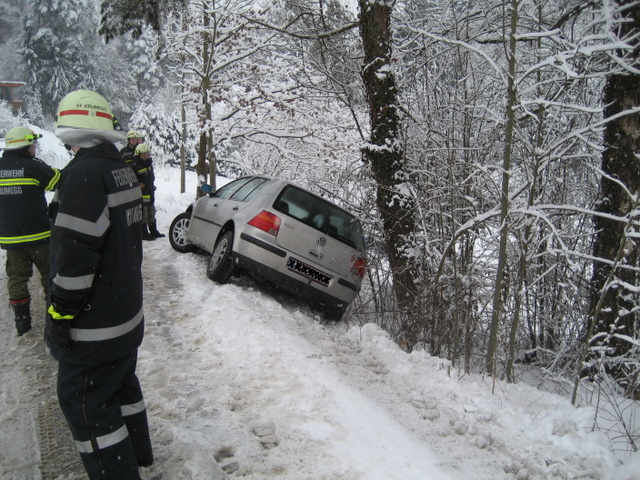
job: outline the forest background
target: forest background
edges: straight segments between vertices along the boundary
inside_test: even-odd
[[[23,108],[17,117],[1,104],[0,125],[2,132],[20,121],[51,129],[59,99],[77,88],[95,89],[108,99],[123,126],[143,131],[158,163],[197,170],[202,182],[214,183],[215,173],[233,177],[252,172],[287,178],[334,200],[363,219],[367,240],[368,267],[363,290],[345,316],[345,322],[379,323],[406,350],[422,349],[451,361],[461,372],[480,372],[515,383],[523,365],[532,365],[578,402],[622,397],[614,412],[627,429],[630,448],[637,451],[638,431],[627,415],[640,397],[638,258],[640,182],[640,3],[636,0],[408,0],[404,1],[274,0],[51,0],[44,2],[17,0],[0,4],[0,70],[3,81],[22,81]],[[583,395],[584,387],[598,395]]]

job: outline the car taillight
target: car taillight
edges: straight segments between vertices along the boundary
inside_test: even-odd
[[[366,259],[362,257],[357,256],[352,260],[354,260],[353,267],[352,265],[351,272],[360,277],[364,277],[364,276],[366,269],[367,263]]]
[[[250,221],[249,220],[248,224],[260,229],[274,236],[278,234],[281,222],[281,219],[277,216],[269,212],[263,210]]]

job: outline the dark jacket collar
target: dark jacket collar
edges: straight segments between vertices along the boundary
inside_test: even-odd
[[[74,163],[79,160],[86,157],[97,157],[116,160],[122,158],[120,154],[118,149],[113,144],[109,143],[103,143],[93,147],[87,148],[80,148],[74,157],[71,163]]]

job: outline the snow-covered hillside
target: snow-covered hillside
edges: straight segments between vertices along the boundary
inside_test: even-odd
[[[197,254],[177,254],[165,239],[145,243],[144,263],[146,335],[139,353],[139,373],[146,399],[157,463],[142,472],[143,480],[213,479],[278,480],[441,480],[573,479],[640,480],[640,453],[624,457],[623,465],[609,449],[609,442],[601,431],[592,432],[593,409],[572,407],[568,398],[540,391],[523,384],[510,385],[473,375],[462,376],[445,361],[423,352],[405,353],[374,324],[360,326],[349,323],[327,324],[293,299],[272,294],[242,276],[223,286],[210,281],[205,274],[207,257]],[[56,377],[33,375],[53,360],[41,353],[43,321],[36,317],[33,332],[16,338],[9,308],[4,301],[0,310],[4,320],[0,326],[0,445],[0,479],[31,480],[42,478],[42,462],[53,460],[40,454],[44,440],[38,426],[39,404],[52,401],[52,388],[33,387],[34,378],[53,386]],[[190,203],[195,187],[191,176],[186,194],[179,194],[179,172],[160,168],[157,203],[160,230],[166,231],[172,219]]]

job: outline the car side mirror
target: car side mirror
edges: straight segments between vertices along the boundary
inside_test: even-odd
[[[202,192],[206,194],[210,194],[214,191],[213,186],[212,186],[208,184],[201,184],[200,187],[199,187]]]

